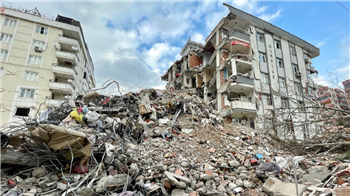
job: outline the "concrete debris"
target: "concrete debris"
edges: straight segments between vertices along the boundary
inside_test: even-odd
[[[52,108],[46,121],[28,121],[23,127],[1,132],[2,136],[6,141],[2,142],[1,165],[1,195],[77,195],[160,196],[200,196],[216,196],[220,195],[251,196],[271,195],[288,196],[345,195],[350,192],[350,166],[347,160],[335,161],[335,156],[323,151],[324,146],[311,147],[323,152],[319,154],[294,154],[283,147],[270,136],[252,129],[221,118],[213,106],[198,97],[192,91],[173,91],[145,89],[137,93],[129,93],[119,96],[108,96],[92,92]],[[349,130],[342,128],[343,138],[348,138]],[[333,141],[329,138],[328,143]]]

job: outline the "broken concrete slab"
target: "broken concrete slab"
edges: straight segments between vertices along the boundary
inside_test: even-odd
[[[304,175],[302,179],[303,179],[304,182],[310,182],[316,184],[321,183],[322,180],[326,178],[330,173],[331,175],[331,171],[329,171],[327,167],[323,166],[316,166],[312,167],[307,170],[308,172],[308,174]]]
[[[262,188],[263,188],[264,192],[268,193],[271,196],[293,196],[298,195],[296,196],[301,196],[303,192],[307,187],[307,186],[302,184],[298,184],[298,191],[296,191],[296,187],[294,183],[289,183],[283,182],[278,179],[274,177],[269,177],[264,184]]]

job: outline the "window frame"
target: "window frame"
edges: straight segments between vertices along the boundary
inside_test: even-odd
[[[8,18],[5,18],[4,26],[14,27],[13,28],[17,25],[17,20]]]
[[[5,60],[6,60],[8,55],[8,51],[6,50],[0,50],[0,59]]]
[[[27,98],[34,99],[36,89],[35,91],[35,89],[27,88],[20,88],[19,97],[20,98]]]
[[[21,107],[17,107],[16,109],[15,116],[21,116],[26,117],[24,116],[29,116],[31,109],[29,108]],[[28,110],[27,115],[18,115],[18,109],[27,109]]]
[[[278,68],[283,68],[284,69],[284,64],[283,64],[283,60],[279,58],[276,58],[276,64]],[[280,62],[280,65],[279,65],[279,62]],[[281,65],[281,66],[280,66]]]
[[[259,52],[259,62],[267,63],[266,62],[268,61],[266,61],[266,57],[265,53],[263,53]],[[263,61],[260,60],[263,59]]]
[[[42,57],[33,55],[30,55],[28,61],[28,63],[32,64],[41,65]],[[30,60],[33,58],[35,60]]]
[[[285,108],[285,109],[289,108],[289,103],[288,98],[281,98],[281,108]]]
[[[281,50],[281,42],[278,40],[274,40],[274,44],[275,48]],[[277,46],[278,44],[278,48]]]
[[[289,45],[289,49],[290,53],[292,56],[296,56],[296,53],[295,46],[293,46]]]
[[[261,72],[261,82],[265,84],[270,84],[269,75],[268,73]]]
[[[44,41],[37,40],[33,40],[32,47],[32,48],[39,47],[42,49],[44,49],[46,44]]]
[[[281,77],[278,78],[279,86],[281,88],[287,88],[286,79]],[[284,85],[281,85],[282,84]]]
[[[40,26],[41,25],[36,25],[35,33],[38,33],[43,35],[47,35],[48,33],[48,27]]]
[[[30,71],[25,71],[23,77],[24,80],[33,81],[38,81],[38,77],[39,73]]]
[[[272,102],[271,95],[267,94],[262,94],[262,101],[264,105],[272,105]]]
[[[295,81],[294,88],[295,86],[295,91],[296,95],[302,95],[303,93],[303,89],[300,83],[296,82]]]
[[[11,34],[1,33],[0,37],[0,41],[4,42],[9,43],[12,41],[12,37],[13,37]]]
[[[257,33],[257,36],[258,42],[265,43],[264,34],[260,33]]]

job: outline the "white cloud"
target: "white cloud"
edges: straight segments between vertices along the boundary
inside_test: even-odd
[[[259,16],[257,16],[263,20],[268,21],[266,22],[271,22],[277,18],[281,16],[281,10],[278,10],[276,13],[272,14],[263,14]]]
[[[200,33],[195,33],[192,37],[191,35],[191,40],[196,42],[199,43],[204,44],[205,40],[205,37]]]
[[[318,43],[317,42],[316,47],[318,47],[318,48],[323,46],[326,42],[324,41],[322,41]]]
[[[177,53],[179,53],[181,49],[180,48],[171,46],[169,43],[157,43],[152,46],[152,48],[148,50],[143,52],[142,56],[144,60],[147,64],[149,66],[153,69],[167,69],[172,63],[172,61]]]

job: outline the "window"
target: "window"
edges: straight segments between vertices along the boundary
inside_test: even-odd
[[[283,78],[279,78],[279,84],[280,88],[286,88],[287,87],[286,84],[286,80]]]
[[[298,67],[296,64],[292,64],[293,72],[294,75],[297,75],[295,74],[299,72]]]
[[[302,93],[302,88],[300,83],[295,83],[295,89],[296,95],[301,95]]]
[[[261,82],[264,83],[269,84],[269,79],[268,74],[264,73],[261,73]]]
[[[23,79],[27,80],[36,81],[38,80],[38,73],[34,72],[25,71]]]
[[[1,33],[0,40],[4,42],[11,42],[12,38],[12,35]]]
[[[271,99],[271,95],[263,94],[262,97],[262,101],[264,105],[272,105]]]
[[[262,62],[266,62],[266,58],[264,53],[259,53],[259,61]]]
[[[278,68],[283,68],[283,64],[282,59],[278,59],[277,57],[276,62]]]
[[[15,115],[18,116],[28,116],[30,111],[30,108],[17,108]]]
[[[316,96],[315,95],[313,88],[309,87],[308,88],[308,94],[312,96]]]
[[[298,107],[300,111],[304,111],[305,112],[306,111],[305,104],[304,102],[300,101],[298,101]]]
[[[85,80],[87,78],[87,74],[88,73],[84,72],[83,77]]]
[[[35,89],[28,89],[22,88],[20,92],[20,97],[25,98],[34,98]]]
[[[257,38],[259,42],[265,43],[264,40],[264,35],[260,33],[257,33]]]
[[[281,98],[281,108],[289,108],[289,106],[288,99],[286,98]]]
[[[41,57],[35,56],[30,55],[28,63],[40,65],[41,63]]]
[[[47,35],[48,32],[48,28],[46,27],[38,26],[37,24],[36,29],[36,33]]]
[[[46,48],[45,47],[45,42],[36,40],[33,40],[33,47],[32,45],[33,48],[38,47],[42,49]]]
[[[289,46],[290,51],[291,55],[296,56],[296,54],[295,47],[293,46]]]
[[[7,26],[11,27],[15,27],[17,22],[16,20],[7,18],[6,17],[4,25]]]
[[[277,49],[281,49],[281,46],[280,41],[276,40],[274,40],[275,48]]]
[[[7,57],[8,53],[9,52],[5,50],[1,50],[0,53],[0,58],[5,60]]]

